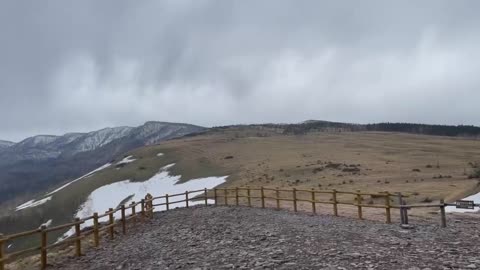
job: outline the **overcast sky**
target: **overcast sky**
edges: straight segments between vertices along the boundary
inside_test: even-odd
[[[184,122],[208,126],[242,123],[279,122],[296,122],[313,119],[367,123],[385,121],[480,125],[480,1],[437,0],[427,1],[384,1],[255,0],[235,1],[224,0],[120,1],[63,1],[10,1],[0,1],[0,139],[17,141],[35,134],[62,134],[66,132],[95,130],[108,126],[139,125],[148,120]]]

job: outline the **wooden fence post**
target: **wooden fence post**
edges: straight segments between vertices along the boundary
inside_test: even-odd
[[[228,192],[226,187],[224,190],[224,204],[227,205],[228,205]]]
[[[187,191],[186,190],[185,195],[186,208],[189,208],[189,192]]]
[[[141,212],[142,222],[146,221],[145,220],[145,201],[143,198],[141,201]]]
[[[218,205],[217,190],[218,189],[214,188],[214,205],[217,206]]]
[[[169,208],[169,196],[167,193],[165,196],[165,203],[166,209],[168,212]]]
[[[337,203],[338,205],[337,196],[337,192],[334,188],[332,191],[333,208],[333,211],[335,216],[338,216],[338,207]]]
[[[280,209],[280,192],[278,187],[276,187],[276,205],[277,209]]]
[[[312,211],[315,215],[316,213],[316,205],[315,200],[316,202],[315,195],[315,190],[313,187],[311,191],[312,208]]]
[[[125,236],[126,232],[126,219],[125,210],[125,206],[123,203],[121,206],[121,216],[122,228],[122,232]]]
[[[356,195],[358,211],[358,215],[359,219],[363,219],[362,206],[361,207],[362,201],[363,199],[361,193],[360,195],[360,190],[357,190],[357,195]]]
[[[208,206],[208,199],[207,192],[207,188],[205,188],[204,191],[204,198],[205,206]]]
[[[4,246],[5,242],[3,234],[0,234],[0,270],[5,270],[5,262],[3,261],[4,257]]]
[[[239,191],[237,186],[235,189],[235,194],[236,206],[240,205],[239,204]]]
[[[115,239],[114,238],[114,229],[113,225],[114,223],[113,208],[109,208],[109,227],[110,225],[109,230],[109,235],[111,240]]]
[[[93,216],[94,228],[94,246],[97,247],[99,246],[99,227],[98,218],[98,214],[96,211]]]
[[[265,208],[265,199],[264,188],[262,185],[261,190],[261,207],[264,208]]]
[[[297,212],[297,197],[296,188],[293,188],[292,193],[293,191],[293,200],[294,212]]]
[[[41,233],[40,231],[41,237],[41,269],[46,269],[47,265],[47,237],[46,226],[44,225],[42,226],[41,227]]]
[[[136,213],[136,203],[134,200],[131,204],[132,211],[131,214],[134,224],[135,227],[136,225],[137,220]]]
[[[441,204],[440,208],[441,218],[441,227],[444,228],[446,227],[446,216],[445,207],[445,203],[443,199],[440,200],[440,206]]]
[[[253,206],[251,204],[251,197],[250,186],[247,186],[247,197],[248,205],[249,207]]]
[[[401,224],[409,224],[405,221],[404,208],[402,207],[403,205],[402,195],[401,193],[397,193],[397,195],[399,206],[400,212]]]
[[[390,193],[387,191],[385,191],[385,200],[386,218],[386,222],[387,224],[391,224],[391,210],[390,197]]]
[[[148,194],[145,197],[145,208],[146,216],[149,218],[153,218],[154,209],[153,202],[154,198],[153,197],[150,193],[146,193]]]
[[[75,253],[77,257],[80,257],[82,255],[81,252],[81,238],[80,240],[81,235],[80,222],[80,218],[75,218],[75,223],[76,221],[75,228],[75,237],[77,238],[75,241],[75,248],[76,252]]]

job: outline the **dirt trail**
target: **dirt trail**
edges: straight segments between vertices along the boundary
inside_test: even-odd
[[[293,213],[289,211],[240,207],[215,207],[211,206],[177,209],[156,214],[152,220],[132,233],[105,244],[98,251],[91,250],[81,258],[72,258],[49,268],[53,269],[103,269],[480,269],[480,219],[476,217],[449,216],[449,228],[442,229],[435,223],[416,224],[413,229],[403,229],[396,225],[389,225],[373,221],[360,221],[355,219],[325,215],[312,216],[305,213]]]

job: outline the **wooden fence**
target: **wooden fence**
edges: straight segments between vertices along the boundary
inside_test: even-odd
[[[0,270],[5,270],[5,264],[19,257],[40,252],[40,268],[44,270],[47,266],[47,251],[62,245],[74,245],[76,256],[82,256],[82,241],[93,234],[93,247],[99,247],[102,233],[111,239],[115,237],[115,227],[120,226],[122,234],[127,234],[127,223],[131,222],[135,226],[138,222],[153,217],[154,206],[164,206],[167,211],[174,205],[184,203],[184,207],[189,207],[192,202],[208,205],[210,199],[214,199],[214,205],[236,205],[257,206],[265,208],[271,203],[275,208],[280,209],[282,202],[288,202],[295,212],[299,211],[298,203],[310,205],[312,213],[316,213],[318,205],[325,204],[330,206],[333,215],[339,216],[339,205],[348,205],[356,207],[359,219],[363,219],[363,208],[370,208],[385,209],[385,223],[392,223],[391,214],[392,209],[399,209],[402,224],[408,224],[408,209],[422,207],[435,207],[440,209],[441,226],[446,227],[445,207],[449,205],[442,201],[438,204],[406,205],[404,200],[405,196],[399,193],[393,194],[388,192],[376,193],[366,193],[359,191],[354,192],[348,191],[304,189],[287,189],[256,187],[238,187],[234,188],[216,188],[210,191],[206,189],[191,191],[187,191],[183,193],[153,197],[149,194],[139,202],[132,202],[129,206],[123,205],[115,209],[111,208],[103,214],[95,213],[91,216],[81,219],[77,218],[70,223],[48,228],[44,226],[38,229],[5,236],[0,235]],[[40,237],[40,246],[30,248],[10,253],[5,253],[5,245],[7,241],[34,235]],[[49,244],[48,233],[63,231],[70,228],[74,228],[74,235],[60,242]],[[365,195],[384,203],[364,203]],[[82,230],[80,226],[91,219],[94,225]],[[122,218],[116,220],[114,216],[119,211]],[[100,219],[108,217],[108,222],[100,222]],[[392,204],[393,199],[398,199],[398,204]],[[331,198],[322,200],[318,198],[326,196]],[[154,202],[162,199],[161,203]],[[136,207],[140,207],[138,212]]]

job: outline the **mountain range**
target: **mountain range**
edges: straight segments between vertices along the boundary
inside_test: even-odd
[[[0,140],[0,204],[16,198],[15,204],[41,192],[50,190],[54,187],[83,175],[88,172],[103,165],[135,148],[156,144],[164,140],[202,133],[208,129],[198,126],[186,124],[150,121],[138,127],[127,127],[127,126],[107,128],[87,133],[68,133],[62,136],[46,135],[33,136],[17,143]],[[469,126],[426,125],[422,124],[400,123],[355,124],[314,120],[310,120],[297,124],[273,124],[251,125],[249,127],[272,128],[278,132],[288,135],[299,135],[311,132],[344,132],[367,131],[396,132],[445,136],[461,136],[473,138],[480,138],[480,127]],[[232,126],[214,128],[213,130],[228,128]]]
[[[141,146],[156,144],[162,141],[183,136],[189,134],[203,131],[205,128],[196,125],[162,122],[156,122],[150,121],[138,127],[119,127],[107,128],[87,133],[68,133],[62,136],[46,135],[41,135],[30,137],[20,142],[16,143],[5,141],[0,141],[0,203],[13,199],[24,199],[23,197],[47,190],[54,186],[80,176],[110,161],[120,155],[128,151]]]
[[[15,144],[15,143],[8,141],[0,140],[0,150],[11,146]]]

